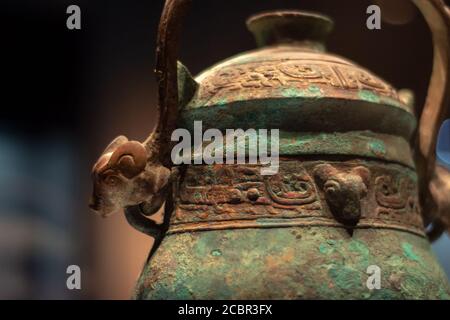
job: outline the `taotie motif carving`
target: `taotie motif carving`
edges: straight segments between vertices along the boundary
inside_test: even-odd
[[[282,160],[278,174],[271,176],[261,176],[259,165],[207,165],[189,166],[182,175],[175,194],[175,210],[170,222],[169,233],[180,232],[191,232],[199,230],[323,225],[350,228],[390,228],[424,235],[416,184],[413,171],[396,164],[388,164],[372,161],[355,160],[346,162],[332,161],[328,162],[317,161]],[[398,182],[395,197],[389,198],[389,192],[380,197],[381,186],[379,181],[408,181]],[[400,210],[385,207],[386,202],[395,207],[397,202],[406,204],[406,209]]]
[[[273,200],[281,204],[294,205],[300,205],[312,203],[316,200],[317,192],[310,176],[300,167],[296,173],[284,173],[282,170],[280,174],[272,176],[266,179],[267,183],[266,184],[267,190]]]
[[[408,191],[414,188],[410,181],[404,179],[393,181],[392,177],[388,176],[382,176],[377,178],[375,182],[376,188],[376,199],[379,205],[383,207],[399,210],[406,208],[408,199]]]
[[[415,223],[420,223],[417,219],[420,209],[416,188],[416,182],[407,176],[392,176],[384,175],[376,178],[375,183],[375,196],[378,206],[377,213],[380,217],[388,215],[394,219],[401,220],[401,217],[407,215]]]
[[[333,166],[328,164],[324,164],[316,167],[314,171],[316,179],[319,185],[324,192],[326,200],[333,214],[337,220],[352,225],[356,225],[361,217],[361,199],[367,195],[367,189],[370,179],[370,173],[368,169],[360,166],[353,168],[348,172],[343,170],[338,170]]]
[[[225,67],[216,74],[207,79],[210,83],[204,92],[201,88],[200,98],[206,98],[207,96],[214,95],[223,90],[230,91],[234,91],[247,89],[272,88],[284,88],[294,85],[304,88],[310,85],[326,85],[334,88],[349,89],[370,90],[397,100],[398,96],[394,89],[386,84],[378,78],[365,71],[349,65],[345,65],[337,63],[313,63],[306,61],[296,60],[285,62],[276,62],[263,64],[251,63],[239,66]]]

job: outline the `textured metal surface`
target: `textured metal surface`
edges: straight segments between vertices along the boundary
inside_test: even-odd
[[[423,227],[417,190],[417,180],[415,172],[398,165],[359,160],[339,161],[304,161],[291,159],[281,161],[278,174],[271,176],[260,176],[260,166],[252,165],[227,165],[189,166],[184,176],[180,177],[181,182],[175,197],[176,205],[175,212],[172,216],[169,233],[219,229],[246,228],[266,228],[294,226],[328,226],[358,228],[387,228],[407,231],[424,236]]]
[[[394,230],[372,229],[355,230],[351,237],[344,229],[328,227],[291,227],[289,228],[255,229],[208,231],[167,235],[153,257],[146,265],[136,287],[135,298],[140,299],[450,299],[450,290],[446,277],[436,260],[426,239],[409,233]],[[378,265],[381,269],[381,290],[369,290],[365,284],[369,276],[366,272],[369,265]]]
[[[141,219],[156,207],[149,203],[127,209],[127,218],[137,228],[157,237],[155,246],[138,282],[135,298],[142,299],[281,299],[285,298],[328,299],[450,299],[449,285],[431,250],[424,233],[423,216],[427,223],[435,218],[423,208],[445,203],[437,197],[433,200],[428,193],[428,183],[433,176],[434,156],[430,154],[435,127],[442,115],[443,103],[448,100],[448,39],[450,21],[448,11],[441,0],[414,0],[425,16],[434,34],[435,58],[433,74],[419,134],[420,159],[417,174],[409,142],[414,140],[416,121],[410,99],[396,91],[392,86],[369,71],[346,59],[324,52],[323,40],[331,28],[329,20],[319,15],[294,12],[268,13],[253,18],[248,24],[262,48],[238,55],[214,66],[193,79],[185,68],[175,77],[176,47],[181,26],[175,20],[183,15],[188,0],[167,0],[160,26],[159,69],[160,104],[165,133],[176,125],[192,130],[194,121],[202,120],[204,128],[281,129],[280,151],[283,156],[279,174],[262,178],[257,166],[203,165],[173,168],[173,193],[167,201],[163,225],[158,227]],[[376,264],[381,270],[381,290],[369,290],[366,285],[367,268]],[[178,104],[181,109],[178,119],[164,112]],[[167,142],[160,156],[165,161],[168,148]],[[164,49],[173,34],[171,45]],[[442,180],[434,187],[443,186]]]
[[[319,50],[310,50],[294,43],[289,45],[285,44],[274,47],[266,47],[238,55],[215,66],[199,75],[196,80],[204,84],[188,108],[203,107],[220,104],[224,100],[231,102],[242,100],[291,97],[331,97],[352,100],[366,100],[377,103],[386,103],[410,112],[412,111],[399,100],[398,93],[390,85],[365,69],[356,65],[348,60]]]
[[[336,132],[297,132],[279,131],[279,154],[282,156],[299,156],[303,155],[324,156],[347,156],[376,159],[402,164],[410,168],[415,168],[410,147],[408,141],[401,137],[394,135],[377,133],[366,130],[364,131]],[[237,149],[235,144],[227,145],[225,140],[222,146],[215,145],[215,152],[225,154],[235,154]],[[260,134],[256,129],[254,133],[246,132],[247,136],[255,141],[266,141],[270,146],[270,141],[266,134]],[[239,149],[244,149],[247,154],[257,154],[257,152],[255,144],[249,144],[249,139],[245,139],[245,150],[243,144]],[[211,143],[209,142],[203,142],[203,150]],[[192,158],[196,156],[195,149],[192,152]]]

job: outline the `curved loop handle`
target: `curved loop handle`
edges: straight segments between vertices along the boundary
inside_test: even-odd
[[[156,66],[155,70],[158,86],[158,105],[159,113],[157,126],[155,131],[157,135],[156,140],[160,162],[167,167],[171,167],[170,158],[171,142],[170,138],[172,133],[176,128],[176,124],[178,113],[178,91],[177,68],[177,60],[183,20],[190,4],[191,0],[166,0],[163,11],[161,16],[158,30],[156,52]]]
[[[433,68],[428,90],[426,101],[420,118],[418,146],[421,153],[424,157],[428,159],[435,154],[436,138],[437,138],[440,125],[444,120],[450,101],[450,11],[442,0],[412,0],[422,13],[429,26],[432,33],[434,52],[434,57]]]
[[[146,217],[141,211],[139,206],[133,206],[131,207],[125,208],[125,216],[129,224],[137,230],[156,239],[158,239],[163,233],[163,227],[152,220]]]
[[[430,189],[432,180],[435,176],[436,164],[436,145],[440,127],[447,115],[450,115],[450,10],[442,0],[412,0],[422,13],[431,31],[432,35],[434,55],[433,67],[426,100],[420,118],[416,145],[417,167],[421,184],[421,196],[426,214],[427,224],[433,222],[437,225],[442,225],[439,220],[439,217],[433,217],[432,212],[441,207],[438,200],[433,198]],[[438,231],[433,230],[429,233],[434,234]]]

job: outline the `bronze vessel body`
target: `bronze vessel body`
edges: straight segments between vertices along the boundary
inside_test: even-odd
[[[441,1],[414,1],[429,21],[442,19],[429,24],[435,35],[435,65],[426,106],[419,120],[416,116],[410,91],[396,89],[370,71],[345,58],[326,52],[324,42],[332,28],[332,20],[314,13],[283,11],[260,14],[248,20],[248,28],[255,36],[259,48],[232,57],[204,71],[194,78],[182,64],[176,62],[176,46],[187,1],[177,2],[168,0],[161,20],[157,69],[160,88],[161,125],[154,136],[139,147],[124,139],[110,147],[94,169],[96,177],[112,176],[119,177],[114,186],[125,184],[142,197],[132,201],[121,193],[128,221],[139,230],[157,238],[136,287],[135,298],[140,299],[450,299],[450,286],[430,247],[429,236],[436,237],[448,228],[448,210],[437,195],[449,190],[433,191],[436,168],[433,146],[437,128],[429,128],[444,120],[443,106],[448,99],[449,21],[448,10]],[[193,134],[194,121],[201,121],[204,129],[279,129],[279,171],[273,175],[261,175],[262,164],[195,164],[175,166],[168,163],[171,130],[183,127]],[[381,288],[370,288],[367,283],[372,267],[380,269]],[[164,221],[160,226],[148,218],[165,202]],[[94,196],[100,199],[95,207],[107,202],[102,182],[99,178]],[[138,149],[149,154],[147,164],[137,165]],[[428,236],[424,228],[430,224],[434,226]]]

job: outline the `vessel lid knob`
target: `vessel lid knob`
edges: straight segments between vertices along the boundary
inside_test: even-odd
[[[248,30],[254,35],[258,47],[282,44],[293,44],[316,43],[323,49],[325,41],[328,35],[332,31],[334,23],[332,19],[324,15],[316,13],[303,11],[296,11],[291,10],[287,11],[276,11],[261,13],[251,16],[246,22]]]

